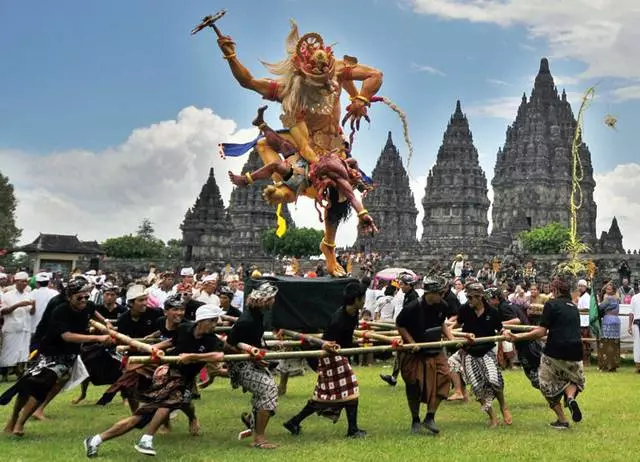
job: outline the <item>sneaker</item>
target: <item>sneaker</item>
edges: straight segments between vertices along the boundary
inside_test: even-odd
[[[391,375],[386,375],[380,374],[380,378],[384,381],[391,386],[396,386],[397,382],[397,379]]]
[[[569,399],[568,402],[568,406],[571,412],[571,416],[573,421],[576,422],[580,422],[582,419],[582,414],[578,404],[576,400],[574,399]]]
[[[422,425],[419,421],[417,422],[413,422],[411,428],[411,433],[416,434],[422,433],[423,426]]]
[[[156,452],[153,447],[153,443],[151,441],[145,442],[144,443],[141,439],[134,446],[134,447],[139,453],[151,456],[155,456]]]
[[[366,431],[359,429],[358,430],[348,433],[347,436],[348,438],[357,439],[366,437],[367,433]]]
[[[428,419],[430,420],[425,419],[422,424],[422,426],[434,434],[439,434],[440,430],[439,429],[436,425],[434,420],[432,419]]]
[[[295,436],[299,435],[301,431],[301,427],[300,425],[296,423],[291,421],[288,421],[283,424],[284,428],[288,430],[291,434]]]
[[[91,444],[91,439],[92,441],[93,436],[92,436],[85,438],[84,442],[83,442],[87,457],[90,458],[96,457],[98,454],[98,446],[96,445]]]
[[[553,428],[561,430],[565,430],[569,428],[569,423],[567,422],[561,422],[557,420],[557,421],[551,423],[550,426]]]

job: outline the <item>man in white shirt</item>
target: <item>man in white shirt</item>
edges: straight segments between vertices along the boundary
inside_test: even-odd
[[[366,287],[365,301],[363,310],[367,310],[373,314],[375,310],[377,298],[383,295],[383,292],[384,291],[370,288],[371,282],[371,277],[366,276],[361,279],[361,283]]]
[[[220,302],[218,297],[215,293],[217,286],[217,274],[213,274],[203,278],[203,284],[200,292],[195,298],[196,301],[202,302],[208,305],[220,306]]]
[[[148,294],[156,300],[162,308],[164,305],[164,303],[168,297],[174,293],[173,290],[174,274],[171,272],[165,272],[161,274],[159,283],[148,290]]]
[[[36,275],[36,280],[37,288],[30,293],[35,303],[35,313],[32,317],[31,330],[32,335],[35,331],[37,326],[42,318],[44,312],[49,301],[55,296],[59,294],[59,292],[49,287],[50,279],[50,274],[42,272]]]
[[[6,379],[8,374],[7,368],[17,367],[21,369],[28,360],[31,334],[31,319],[35,312],[35,304],[30,293],[26,291],[29,275],[25,272],[19,272],[14,275],[15,289],[3,294],[0,299],[0,313],[5,321],[2,327],[2,345],[0,349],[0,369],[3,369],[3,374]]]

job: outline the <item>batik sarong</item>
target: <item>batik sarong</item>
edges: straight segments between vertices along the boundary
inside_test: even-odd
[[[573,384],[576,386],[578,393],[583,391],[585,386],[585,378],[583,365],[583,361],[569,361],[552,358],[543,354],[541,358],[541,362],[539,371],[540,389],[543,395],[552,407],[559,403],[563,395],[566,388]]]
[[[481,402],[481,407],[483,411],[488,411],[498,392],[502,391],[504,387],[504,381],[498,365],[496,355],[493,351],[490,351],[483,356],[477,357],[468,354],[464,354],[464,374],[472,388],[476,399]]]

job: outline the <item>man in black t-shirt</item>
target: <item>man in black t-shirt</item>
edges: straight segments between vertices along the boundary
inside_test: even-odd
[[[348,358],[338,353],[319,358],[317,371],[318,379],[312,398],[299,413],[284,424],[285,428],[294,435],[298,435],[301,429],[300,425],[303,420],[314,413],[320,414],[333,419],[335,424],[343,408],[347,414],[348,426],[347,437],[354,438],[364,437],[366,432],[358,428],[357,419],[359,388],[357,378],[352,369]],[[354,347],[353,337],[354,331],[358,323],[358,315],[364,306],[367,287],[359,282],[346,284],[343,296],[343,305],[334,314],[322,337],[326,341],[337,344],[342,348]]]
[[[103,285],[102,304],[97,305],[96,311],[100,313],[105,319],[112,321],[116,321],[120,315],[126,312],[127,308],[117,303],[117,297],[120,290],[117,286],[109,282],[108,282]]]
[[[545,345],[540,363],[539,373],[540,389],[558,418],[550,424],[554,429],[565,429],[569,427],[561,402],[564,397],[574,422],[582,421],[582,413],[576,399],[577,395],[584,390],[585,380],[582,356],[582,344],[580,328],[580,317],[578,308],[571,300],[571,288],[566,279],[559,277],[552,282],[551,286],[554,299],[545,303],[539,326],[527,333],[514,334],[508,331],[504,334],[512,341],[533,340],[547,336],[547,340]]]
[[[411,432],[418,433],[424,428],[437,435],[439,430],[435,423],[435,415],[441,400],[446,399],[450,388],[450,374],[446,357],[443,348],[418,348],[401,353],[399,358],[403,380],[405,381],[407,399],[412,419]],[[425,277],[423,284],[424,293],[422,297],[406,305],[396,319],[396,325],[405,345],[416,343],[435,342],[441,341],[443,336],[452,341],[453,336],[446,321],[453,313],[448,304],[443,301],[442,292],[445,282],[434,278]],[[427,404],[427,413],[424,421],[420,423],[420,403]]]
[[[153,437],[159,428],[169,417],[172,410],[191,407],[190,427],[199,426],[191,402],[191,389],[197,375],[207,361],[221,359],[224,344],[214,333],[222,311],[217,307],[206,305],[196,311],[196,321],[180,324],[175,342],[175,354],[180,355],[180,363],[160,366],[155,370],[153,386],[141,396],[142,403],[132,416],[118,422],[105,432],[85,439],[84,444],[87,457],[97,457],[98,447],[102,442],[118,437],[143,424],[148,422],[147,430],[134,446],[137,451],[147,455],[156,455],[153,445]]]
[[[265,431],[270,418],[275,412],[278,402],[278,388],[271,373],[264,363],[251,360],[252,361],[235,361],[227,364],[229,378],[233,388],[241,387],[245,390],[252,392],[252,413],[243,415],[243,422],[250,428],[245,432],[240,432],[242,437],[253,435],[253,445],[258,448],[269,449],[276,448],[274,444],[268,442],[265,437]],[[264,325],[263,327],[264,317],[263,311],[272,308],[278,289],[273,283],[265,282],[251,292],[247,299],[245,308],[242,314],[235,323],[226,340],[229,346],[236,348],[239,343],[243,343],[260,348],[263,343]]]
[[[498,288],[490,288],[485,291],[485,298],[489,305],[497,309],[500,313],[502,318],[503,324],[507,329],[509,325],[531,324],[523,308],[519,305],[513,304],[504,299],[502,290]],[[514,344],[521,365],[525,374],[534,388],[539,389],[539,381],[538,372],[542,351],[542,344],[537,340],[532,341],[521,341]]]
[[[404,272],[399,274],[398,279],[398,285],[403,294],[402,310],[400,312],[409,304],[419,298],[418,294],[415,289],[417,281],[416,277],[410,273]],[[395,387],[397,383],[397,378],[400,372],[400,364],[397,354],[394,359],[393,369],[391,375],[380,374],[380,378],[388,384]]]
[[[484,287],[479,283],[470,283],[465,288],[468,302],[462,305],[458,314],[456,325],[462,326],[462,332],[469,342],[462,350],[461,357],[465,382],[471,385],[476,398],[481,404],[481,409],[489,415],[489,427],[496,427],[499,423],[492,406],[494,399],[498,400],[505,424],[510,425],[513,421],[504,397],[504,381],[494,352],[495,342],[474,343],[475,338],[486,337],[492,337],[503,331],[502,318],[498,310],[488,305],[484,299]]]
[[[86,342],[100,342],[107,345],[112,343],[110,335],[87,335],[89,320],[95,316],[95,305],[88,303],[90,287],[84,280],[73,280],[68,285],[65,292],[66,300],[55,307],[49,318],[50,322],[45,330],[39,346],[39,362],[28,370],[20,380],[0,397],[0,405],[7,405],[15,395],[18,395],[13,411],[3,431],[12,433],[17,436],[23,436],[25,423],[42,403],[53,398],[61,388],[60,384],[71,372],[80,351],[80,344]],[[104,321],[100,315],[99,320]]]
[[[163,316],[163,312],[158,309],[147,307],[148,296],[143,285],[134,285],[127,290],[127,303],[129,310],[119,316],[117,322],[118,332],[133,338],[143,338],[149,335],[155,331],[155,326],[158,319]]]

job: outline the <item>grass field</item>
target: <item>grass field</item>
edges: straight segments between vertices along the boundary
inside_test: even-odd
[[[486,419],[475,402],[465,404],[443,403],[436,418],[442,432],[438,437],[409,434],[410,422],[402,382],[393,389],[378,378],[378,373],[390,371],[387,366],[356,367],[361,386],[359,425],[370,434],[363,440],[346,440],[346,420],[344,414],[335,426],[325,418],[312,416],[303,423],[303,433],[297,437],[290,436],[281,424],[297,412],[310,396],[315,382],[314,374],[308,371],[304,376],[290,379],[288,394],[281,399],[277,415],[271,421],[267,435],[281,447],[273,451],[251,449],[246,441],[236,441],[237,432],[242,429],[238,414],[249,408],[249,395],[232,389],[226,379],[217,379],[196,404],[204,435],[196,438],[188,436],[186,419],[182,414],[175,420],[172,434],[157,436],[154,441],[158,459],[176,461],[320,461],[324,460],[387,461],[419,460],[440,461],[514,460],[521,461],[636,460],[640,444],[637,437],[640,414],[636,392],[640,378],[630,366],[611,374],[602,373],[593,368],[587,369],[587,389],[579,399],[584,415],[584,421],[565,431],[554,430],[547,425],[554,417],[539,392],[531,387],[520,370],[505,372],[506,395],[514,420],[513,426],[489,430],[485,427]],[[30,422],[22,439],[0,434],[0,461],[67,461],[86,460],[82,443],[84,437],[101,431],[129,413],[118,398],[104,409],[91,405],[99,397],[102,388],[91,387],[87,403],[73,407],[70,402],[77,389],[60,395],[49,408],[50,421]],[[141,432],[136,431],[101,445],[98,461],[128,461],[149,459],[133,450],[133,445]],[[5,420],[10,409],[0,407],[0,417]]]

